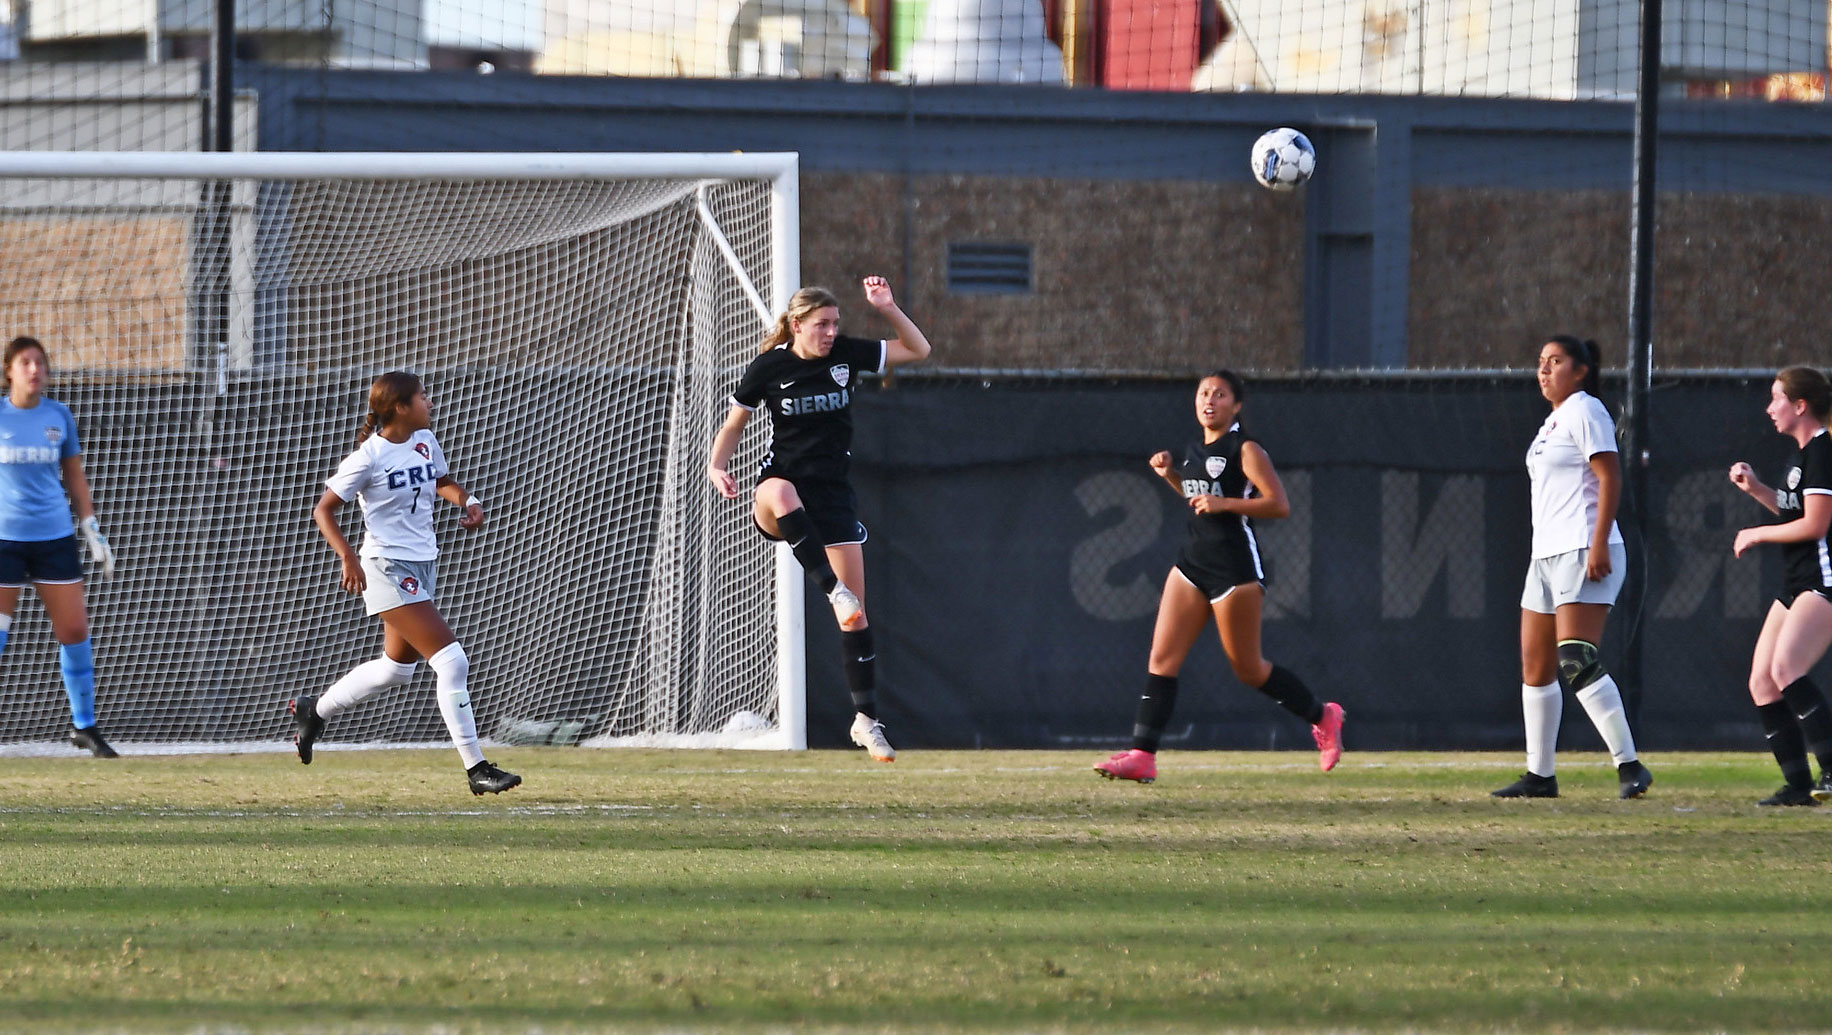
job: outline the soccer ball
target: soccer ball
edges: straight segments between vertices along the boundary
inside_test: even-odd
[[[1314,172],[1316,161],[1315,151],[1308,139],[1301,132],[1288,128],[1280,128],[1266,132],[1254,143],[1251,153],[1251,166],[1254,177],[1263,186],[1276,191],[1289,191],[1306,182]]]

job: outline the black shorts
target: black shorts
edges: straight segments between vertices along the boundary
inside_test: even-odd
[[[1173,569],[1212,602],[1219,600],[1234,588],[1247,584],[1263,584],[1266,580],[1263,571],[1255,571],[1252,557],[1243,551],[1242,556],[1223,559],[1193,557],[1187,550],[1179,554]]]
[[[794,479],[768,473],[767,468],[759,479],[759,483],[772,477],[782,478],[793,485],[824,546],[863,544],[868,537],[867,530],[859,520],[852,490],[848,483],[822,480]],[[758,526],[759,532],[772,541],[781,541],[780,537],[771,535]]]
[[[22,541],[0,540],[0,587],[22,587],[34,583],[69,584],[83,582],[83,568],[76,536],[72,535],[59,539],[40,541]]]
[[[1777,597],[1777,601],[1785,608],[1791,608],[1800,595],[1804,593],[1816,593],[1832,602],[1832,587],[1807,585],[1798,587],[1789,586]]]

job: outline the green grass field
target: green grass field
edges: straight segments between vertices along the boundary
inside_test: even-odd
[[[1760,810],[1752,801],[1777,785],[1772,762],[1754,755],[1651,756],[1658,783],[1645,801],[1616,802],[1613,770],[1599,756],[1565,756],[1559,801],[1492,801],[1485,794],[1519,772],[1514,756],[1352,753],[1326,777],[1307,753],[1166,753],[1155,786],[1107,783],[1088,771],[1101,752],[910,752],[890,767],[853,752],[800,753],[502,750],[527,785],[500,798],[472,799],[450,751],[328,751],[307,769],[287,755],[0,759],[8,792],[0,811],[0,1029],[661,1030],[1103,1031],[1257,1029],[1760,1030],[1825,1028],[1832,897],[1832,809]]]

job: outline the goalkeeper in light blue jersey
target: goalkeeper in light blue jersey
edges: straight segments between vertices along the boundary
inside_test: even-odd
[[[6,347],[0,362],[8,390],[0,405],[0,650],[4,650],[21,592],[29,584],[37,590],[59,645],[60,668],[72,714],[71,744],[104,759],[117,756],[96,725],[93,658],[83,588],[82,558],[77,536],[80,532],[91,558],[106,576],[112,573],[115,557],[98,524],[81,456],[80,442],[73,417],[66,406],[42,395],[49,371],[46,351],[34,337],[15,337]]]

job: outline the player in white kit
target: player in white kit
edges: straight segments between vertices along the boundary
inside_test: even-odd
[[[363,595],[367,613],[380,616],[384,626],[384,654],[358,666],[319,695],[300,695],[289,704],[296,723],[296,743],[301,763],[311,764],[314,744],[330,718],[379,690],[408,682],[422,656],[436,673],[439,710],[465,766],[472,794],[499,793],[521,784],[521,777],[494,766],[482,756],[468,689],[469,659],[434,604],[437,550],[432,515],[435,498],[442,498],[465,511],[457,523],[468,531],[481,527],[484,516],[480,499],[467,493],[450,475],[444,454],[430,430],[430,404],[419,376],[395,371],[378,377],[369,391],[369,411],[359,432],[357,448],[340,464],[313,512],[314,521],[340,560],[342,589]],[[361,551],[354,549],[339,529],[336,510],[351,497],[360,500],[366,533]]]
[[[1600,383],[1600,359],[1596,343],[1562,335],[1547,341],[1539,354],[1538,379],[1541,393],[1553,407],[1525,457],[1531,483],[1532,557],[1521,601],[1522,694],[1528,769],[1516,782],[1491,793],[1502,798],[1550,798],[1558,796],[1554,759],[1565,691],[1574,694],[1599,731],[1617,764],[1620,798],[1638,798],[1651,786],[1652,775],[1639,760],[1618,688],[1598,659],[1598,643],[1625,576],[1626,554],[1615,520],[1622,486],[1613,421],[1597,395]]]

